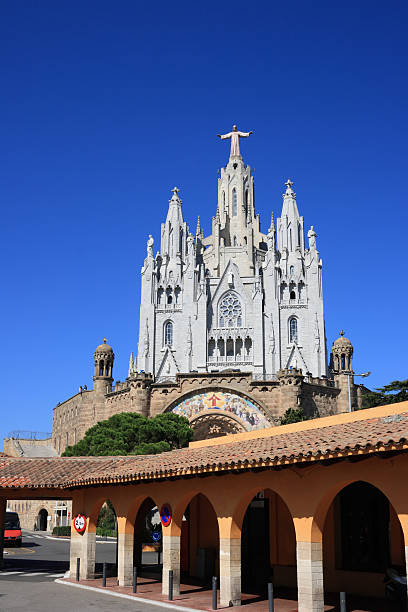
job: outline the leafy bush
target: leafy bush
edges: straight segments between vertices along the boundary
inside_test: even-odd
[[[62,536],[70,536],[71,534],[71,527],[69,526],[55,526],[53,529],[52,533],[53,535]]]
[[[109,529],[101,527],[97,527],[96,530],[96,535],[102,536],[105,537],[116,537],[117,535],[116,529]]]
[[[104,531],[109,532],[113,531],[116,535],[116,516],[112,502],[108,499],[103,505],[98,516],[97,527],[98,528]],[[109,535],[106,533],[100,533],[97,535]]]
[[[303,421],[308,420],[302,408],[289,408],[285,413],[281,419],[281,425],[284,425]]]

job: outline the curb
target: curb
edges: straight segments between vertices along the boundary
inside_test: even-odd
[[[113,592],[114,591],[105,591],[100,588],[71,582],[67,582],[56,578],[55,583],[82,589],[88,590],[110,596],[112,596],[134,601],[136,603],[138,602],[160,607],[183,612],[200,612],[200,609],[181,606],[168,602],[163,602],[125,594]],[[201,609],[202,612],[206,610],[207,609]]]

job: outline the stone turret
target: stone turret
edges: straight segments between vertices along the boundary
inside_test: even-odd
[[[332,345],[331,368],[335,384],[341,391],[338,400],[339,412],[345,412],[358,409],[358,401],[354,379],[352,366],[353,346],[350,340],[344,336],[344,331],[342,330],[339,337]]]
[[[94,366],[95,366],[93,379],[94,383],[94,391],[105,394],[112,391],[114,353],[112,347],[107,344],[106,338],[104,338],[102,343],[96,349],[94,355]]]

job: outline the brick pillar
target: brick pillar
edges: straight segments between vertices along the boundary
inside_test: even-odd
[[[220,607],[241,606],[241,538],[220,538]]]
[[[134,534],[133,530],[128,527],[126,533],[118,519],[118,576],[119,586],[131,586],[133,582],[133,556]]]
[[[4,560],[3,556],[4,546],[4,532],[5,516],[7,501],[5,497],[0,497],[0,569],[4,568]]]
[[[180,595],[180,535],[175,536],[163,535],[163,563],[162,586],[162,594],[168,596],[169,578],[169,570],[173,570],[173,595]]]
[[[322,542],[313,542],[297,541],[297,572],[298,594],[298,612],[323,612],[324,608],[323,564],[323,553]]]

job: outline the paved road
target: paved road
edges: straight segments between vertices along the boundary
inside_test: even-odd
[[[23,531],[23,544],[21,548],[5,548],[5,568],[0,573],[0,612],[14,611],[35,612],[77,612],[123,610],[157,612],[161,608],[121,599],[62,585],[55,584],[55,579],[63,576],[69,566],[69,540],[53,539],[43,532],[29,532]],[[96,551],[96,563],[108,562],[114,564],[116,552],[116,542],[97,540]],[[154,563],[157,557],[154,553],[145,553],[143,563]]]

